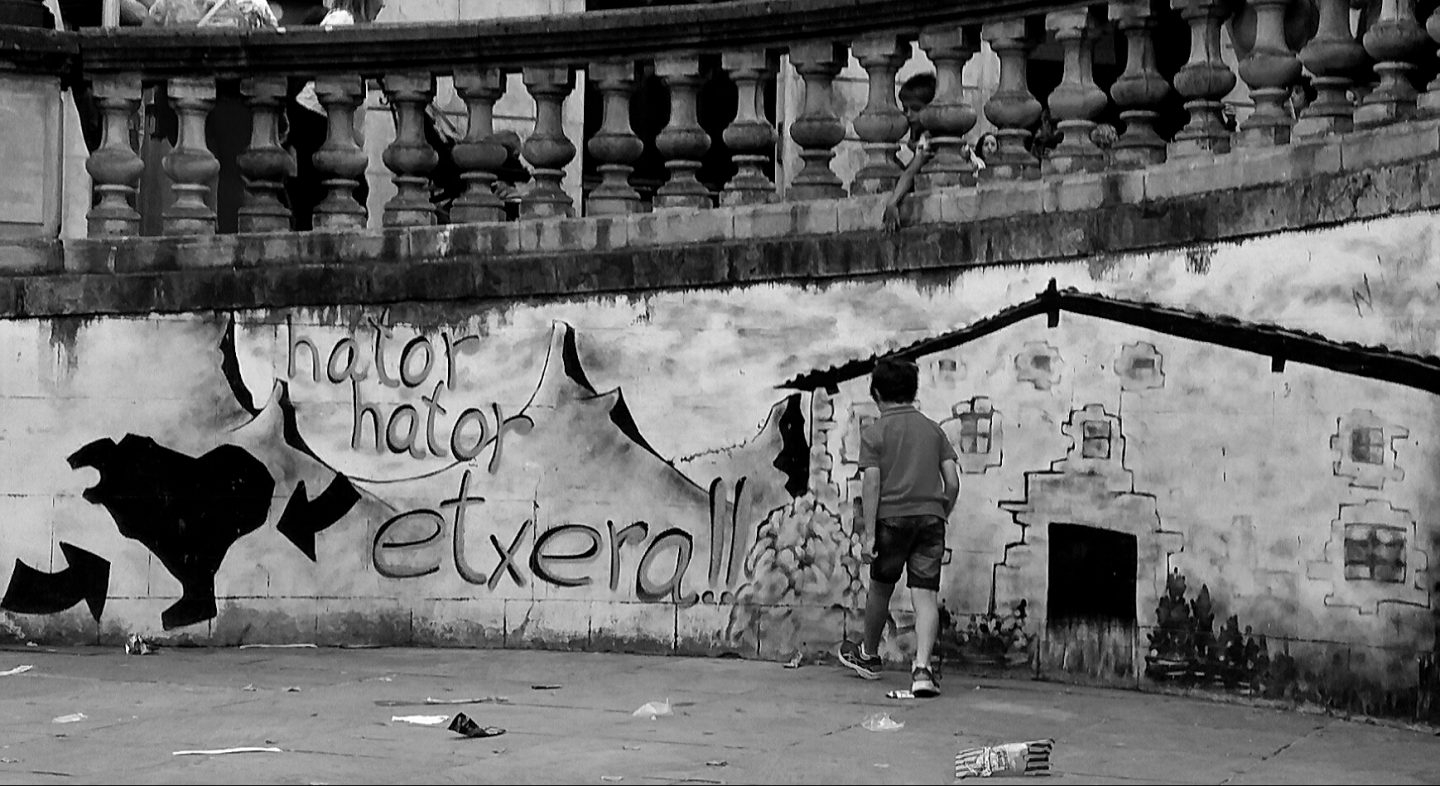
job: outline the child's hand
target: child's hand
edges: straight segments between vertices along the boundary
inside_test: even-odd
[[[898,203],[891,201],[887,201],[885,205],[882,217],[882,227],[885,232],[892,233],[898,230],[901,225],[901,221]]]

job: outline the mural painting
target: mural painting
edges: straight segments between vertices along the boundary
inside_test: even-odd
[[[1440,371],[1430,314],[1440,295],[1403,283],[1440,272],[1427,222],[1399,217],[1388,234],[1342,228],[1214,250],[1203,270],[1179,252],[1014,269],[966,269],[948,282],[848,281],[820,289],[783,285],[473,309],[453,304],[1,323],[0,448],[10,574],[0,573],[0,637],[113,643],[132,631],[175,642],[298,641],[526,646],[738,654],[778,659],[825,653],[860,625],[868,533],[857,531],[859,430],[876,415],[866,376],[876,357],[899,354],[922,368],[920,408],[939,421],[959,453],[963,484],[942,574],[942,655],[948,665],[1018,669],[1106,683],[1197,686],[1409,716],[1434,712],[1439,490],[1434,487]],[[908,658],[913,621],[898,598],[882,655]]]

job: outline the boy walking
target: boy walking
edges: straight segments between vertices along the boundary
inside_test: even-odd
[[[872,558],[862,643],[842,642],[838,659],[865,679],[878,679],[882,664],[878,651],[893,592],[903,571],[906,575],[915,616],[916,650],[911,672],[912,692],[919,698],[939,695],[930,664],[939,624],[938,603],[941,563],[944,555],[946,522],[960,492],[956,452],[939,426],[914,407],[918,386],[918,369],[914,363],[882,358],[872,373],[870,392],[880,409],[880,417],[862,432],[859,464],[862,471],[861,530],[873,533]]]

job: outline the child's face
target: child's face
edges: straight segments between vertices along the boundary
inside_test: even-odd
[[[992,154],[998,150],[998,141],[995,136],[987,135],[980,140],[980,154],[987,156]]]
[[[926,107],[927,103],[914,95],[901,93],[900,98],[901,106],[912,131],[924,130],[920,118],[920,113]]]

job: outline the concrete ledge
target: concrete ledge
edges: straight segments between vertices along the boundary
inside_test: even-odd
[[[1440,120],[1426,120],[1273,148],[1245,149],[1208,159],[1189,158],[1146,169],[1048,177],[1030,181],[986,181],[977,187],[953,187],[915,194],[901,207],[905,228],[893,234],[880,230],[883,195],[695,211],[674,209],[639,215],[345,232],[275,233],[209,237],[82,240],[0,247],[0,318],[430,301],[565,297],[597,293],[703,287],[942,270],[974,265],[1044,261],[1220,241],[1440,207]]]

